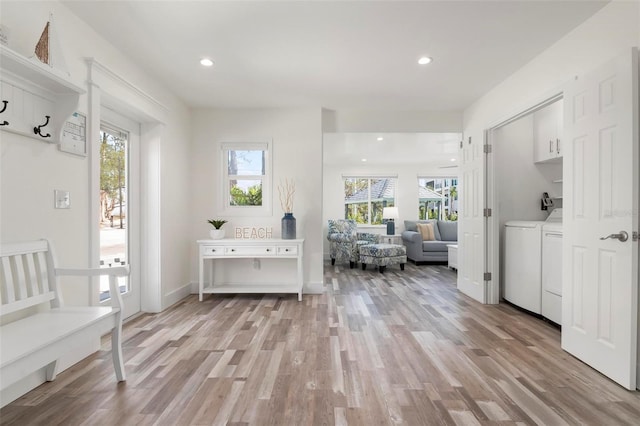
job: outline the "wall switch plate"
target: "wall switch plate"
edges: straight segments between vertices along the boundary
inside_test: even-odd
[[[55,206],[56,209],[69,209],[70,207],[70,195],[69,191],[61,190],[54,190],[54,194]]]

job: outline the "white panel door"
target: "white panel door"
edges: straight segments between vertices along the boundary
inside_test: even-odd
[[[638,133],[637,50],[621,56],[569,84],[565,92],[564,185],[566,195],[564,199],[563,283],[562,348],[628,389],[636,389],[636,375],[638,282],[637,277],[638,243],[632,240],[632,232],[638,230]],[[625,242],[605,236],[624,231],[630,236]]]
[[[459,191],[461,203],[459,213],[458,254],[458,289],[463,293],[482,303],[487,303],[484,278],[485,266],[485,239],[486,231],[483,210],[485,203],[485,155],[483,149],[484,140],[482,133],[464,138],[460,152],[461,166],[459,185]]]

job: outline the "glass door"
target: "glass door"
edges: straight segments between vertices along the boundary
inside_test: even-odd
[[[102,116],[112,120],[101,122],[100,135],[100,167],[99,216],[98,220],[100,245],[100,267],[108,267],[129,265],[131,272],[130,277],[119,277],[118,286],[124,302],[124,318],[128,317],[140,311],[139,260],[139,241],[136,230],[138,225],[137,180],[137,167],[131,167],[136,162],[132,160],[138,150],[134,148],[139,139],[139,125],[110,111]],[[108,303],[111,296],[109,286],[108,277],[104,276],[100,280],[99,296],[101,304]]]

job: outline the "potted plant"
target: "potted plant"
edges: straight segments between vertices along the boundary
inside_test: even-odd
[[[211,219],[207,221],[210,224],[215,228],[211,230],[210,231],[210,235],[212,239],[220,239],[224,238],[225,232],[225,230],[220,228],[229,221],[218,219]]]

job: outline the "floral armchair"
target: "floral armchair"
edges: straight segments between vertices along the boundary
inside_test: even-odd
[[[349,260],[350,268],[353,268],[359,260],[359,246],[378,243],[380,236],[377,234],[362,232],[357,232],[357,225],[355,220],[347,219],[340,219],[338,220],[328,220],[328,233],[327,238],[330,242],[330,250],[331,264],[335,265],[336,258],[345,261]]]

